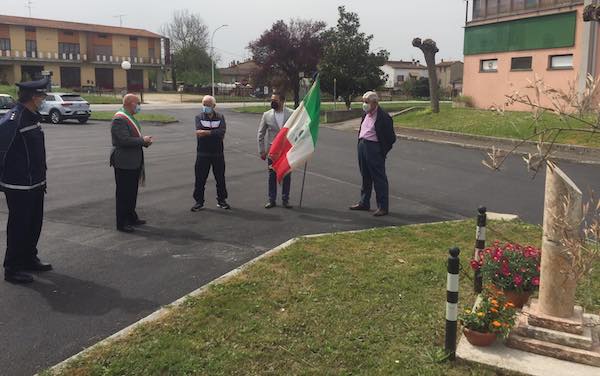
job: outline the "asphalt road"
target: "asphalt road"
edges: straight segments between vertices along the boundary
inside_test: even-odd
[[[238,114],[225,110],[229,126],[226,141],[227,179],[232,211],[216,209],[214,179],[210,178],[207,189],[207,211],[191,214],[195,145],[193,123],[194,109],[163,110],[182,119],[179,124],[143,127],[144,132],[155,136],[156,142],[146,153],[148,186],[141,190],[138,211],[150,223],[131,235],[116,232],[114,221],[114,176],[107,162],[110,149],[109,123],[46,125],[49,173],[49,182],[44,229],[40,243],[41,258],[54,264],[55,271],[41,275],[30,287],[0,283],[0,375],[28,375],[52,365],[74,354],[288,239],[297,235],[446,220],[473,216],[478,205],[484,204],[492,211],[518,214],[527,221],[541,223],[543,199],[543,175],[532,181],[519,159],[509,160],[503,173],[486,170],[481,163],[483,152],[427,143],[399,141],[389,157],[387,168],[390,180],[390,216],[378,220],[367,213],[352,213],[346,208],[358,199],[360,179],[356,159],[356,134],[322,128],[317,152],[308,169],[303,208],[266,210],[262,207],[266,199],[266,165],[257,156],[256,133],[259,116]],[[600,187],[599,167],[563,164],[563,168],[583,189]],[[293,174],[292,200],[297,206],[302,173]],[[3,200],[0,204],[0,226],[5,227],[7,210]],[[5,232],[0,232],[0,244],[5,245]]]

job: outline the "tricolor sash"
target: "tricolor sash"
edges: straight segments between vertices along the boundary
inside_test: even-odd
[[[126,120],[129,126],[132,130],[134,134],[134,136],[141,137],[142,137],[142,135],[141,128],[137,120],[123,110],[118,110],[115,114],[113,118],[120,118]]]

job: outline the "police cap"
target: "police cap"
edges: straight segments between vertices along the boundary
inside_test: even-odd
[[[16,86],[18,86],[20,90],[25,91],[27,91],[39,93],[45,93],[47,90],[49,83],[50,82],[48,77],[45,78],[40,80],[32,81],[17,83]]]

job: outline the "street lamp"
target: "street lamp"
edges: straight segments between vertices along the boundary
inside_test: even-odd
[[[220,29],[228,26],[227,24],[223,24],[214,30],[212,34],[211,41],[211,67],[212,87],[212,94],[213,98],[215,95],[215,91],[214,72],[214,65],[215,67],[214,60],[214,37],[216,32]]]

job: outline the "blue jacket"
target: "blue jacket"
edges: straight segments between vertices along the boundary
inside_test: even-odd
[[[41,115],[30,111],[23,104],[19,103],[0,119],[0,190],[32,190],[46,185],[46,158],[44,134],[40,125]]]

